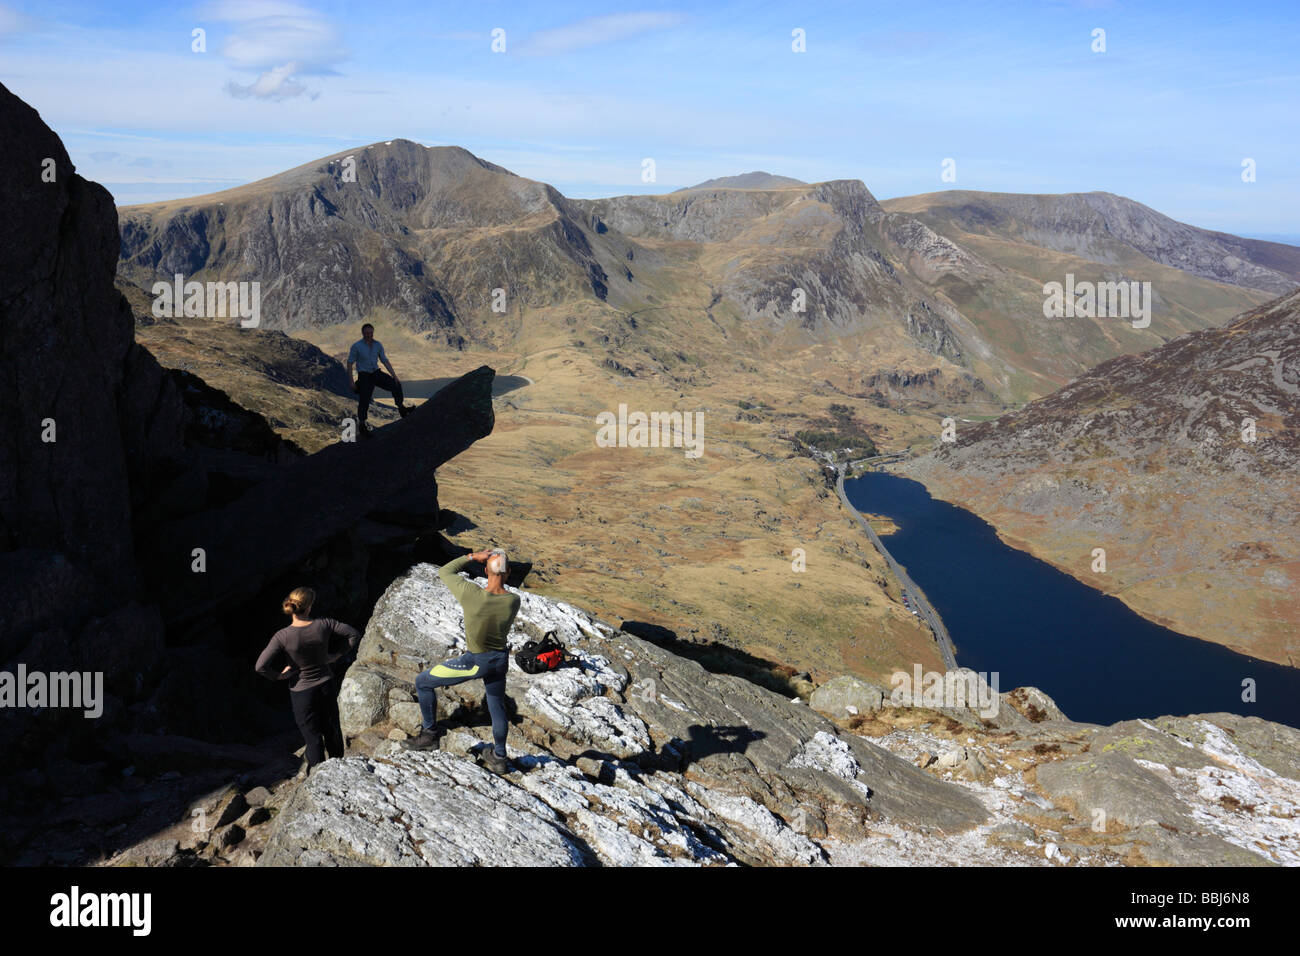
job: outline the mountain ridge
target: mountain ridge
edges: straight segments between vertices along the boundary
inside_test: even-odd
[[[1105,191],[1053,194],[1021,194],[949,190],[885,200],[882,206],[919,216],[934,229],[956,228],[965,231],[985,230],[995,234],[1011,220],[1029,227],[1022,234],[1027,241],[1060,251],[1091,253],[1093,258],[1110,255],[1103,241],[1091,240],[1081,227],[1101,225],[1103,236],[1133,247],[1156,262],[1212,279],[1279,295],[1300,285],[1300,248],[1279,243],[1240,237],[1179,222],[1135,200]]]
[[[949,378],[974,377],[1007,400],[1046,393],[1093,364],[1120,352],[1141,350],[1183,331],[1215,324],[1266,297],[1246,287],[1221,286],[1129,251],[1121,271],[1152,268],[1161,302],[1150,330],[1119,336],[1101,319],[1084,320],[1063,337],[1041,323],[1042,281],[1000,258],[992,248],[931,214],[899,212],[899,199],[880,204],[860,180],[772,184],[744,173],[746,188],[706,185],[668,194],[570,200],[549,185],[518,176],[458,147],[426,147],[400,139],[336,153],[250,185],[194,199],[123,207],[121,281],[141,289],[177,272],[222,280],[263,277],[269,328],[315,328],[390,313],[450,346],[511,342],[527,310],[559,306],[603,316],[660,308],[706,311],[752,348],[768,341],[773,356],[831,341],[860,355],[869,352],[868,336],[923,361],[938,356]],[[1274,269],[1240,260],[1234,274],[1273,284],[1284,281]],[[1123,278],[1109,259],[1078,264],[1098,279]],[[356,159],[356,182],[344,181],[342,164],[349,157]],[[1240,248],[1283,257],[1269,243]],[[620,348],[636,347],[642,335],[619,336]],[[1072,263],[1063,261],[1045,274],[1062,276]],[[508,292],[505,324],[497,291]],[[684,323],[674,337],[699,335]],[[750,335],[761,327],[776,336]]]

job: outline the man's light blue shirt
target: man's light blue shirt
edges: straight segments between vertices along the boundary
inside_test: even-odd
[[[372,340],[372,344],[368,346],[364,339],[355,342],[348,353],[348,362],[356,364],[358,372],[376,372],[381,360],[388,361],[383,346],[378,340]]]

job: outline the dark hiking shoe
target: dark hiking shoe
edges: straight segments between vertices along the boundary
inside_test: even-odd
[[[444,733],[439,727],[432,730],[422,729],[417,736],[406,741],[404,746],[410,750],[426,750],[437,749],[440,740]]]
[[[402,404],[397,406],[400,418],[404,418],[412,412],[414,408],[405,404]]]
[[[486,768],[499,775],[509,772],[510,766],[508,758],[497,755],[493,749],[489,748],[481,753],[483,764]]]
[[[364,440],[372,439],[372,433],[370,428],[364,423],[362,423],[358,430],[360,437]]]

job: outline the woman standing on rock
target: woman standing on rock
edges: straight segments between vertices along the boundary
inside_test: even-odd
[[[291,624],[275,633],[257,661],[255,671],[270,680],[291,680],[290,694],[294,716],[305,741],[308,770],[323,761],[327,750],[330,757],[344,757],[344,747],[337,706],[337,687],[329,664],[343,655],[342,640],[346,640],[349,651],[356,651],[361,635],[354,628],[330,618],[313,619],[310,614],[317,595],[313,589],[302,587],[293,590],[283,602],[282,609],[292,617]]]

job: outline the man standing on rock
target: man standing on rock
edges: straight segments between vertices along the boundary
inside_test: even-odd
[[[352,345],[348,355],[347,368],[350,379],[354,363],[357,368],[357,377],[351,386],[358,395],[358,428],[363,436],[370,436],[366,424],[369,406],[376,386],[391,392],[399,413],[403,418],[412,410],[405,405],[401,386],[381,343],[373,339],[374,326],[367,322],[361,327],[362,338]],[[388,369],[388,374],[378,371],[380,362]]]
[[[434,748],[443,733],[436,727],[437,705],[436,689],[479,678],[484,682],[487,706],[491,717],[494,747],[483,754],[484,764],[496,773],[508,771],[506,743],[508,729],[505,690],[509,658],[507,637],[520,606],[520,597],[504,587],[509,571],[507,555],[502,549],[477,551],[452,561],[439,568],[439,576],[463,607],[468,652],[458,657],[437,665],[417,677],[415,684],[422,715],[422,732],[406,744],[410,749],[423,750]],[[472,561],[484,563],[488,581],[486,589],[458,575]]]

